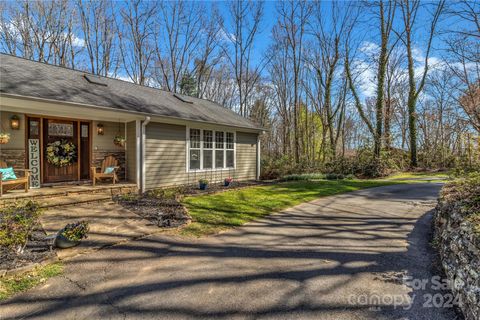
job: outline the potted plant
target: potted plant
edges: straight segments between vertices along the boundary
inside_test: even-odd
[[[224,181],[224,186],[227,187],[232,183],[233,179],[234,178],[229,177],[227,178],[225,178]]]
[[[205,179],[200,179],[199,182],[199,189],[202,190],[206,190],[206,189],[208,185],[209,181]]]
[[[125,146],[126,141],[125,137],[120,135],[116,135],[114,138],[114,144],[118,146],[123,147]]]
[[[8,133],[0,132],[0,144],[5,144],[9,142],[10,138],[10,134]]]
[[[73,247],[79,244],[82,239],[87,238],[87,234],[89,231],[89,226],[88,222],[84,221],[79,221],[74,223],[68,224],[61,230],[57,234],[54,245],[59,248],[68,248]]]

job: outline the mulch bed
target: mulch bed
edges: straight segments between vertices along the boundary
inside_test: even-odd
[[[265,185],[270,184],[277,183],[277,181],[233,181],[230,185],[226,187],[223,183],[208,184],[207,190],[200,190],[198,185],[190,185],[185,187],[184,191],[184,195],[192,195],[211,194],[231,190],[240,189],[245,187]]]
[[[154,223],[159,227],[165,227],[169,228],[174,227],[178,227],[189,222],[191,219],[186,210],[179,202],[174,199],[165,199],[153,197],[146,195],[138,196],[140,195],[129,195],[128,197],[117,195],[113,199],[121,205],[148,220]]]
[[[181,226],[187,224],[191,219],[186,209],[179,201],[184,196],[192,196],[206,194],[210,194],[247,187],[266,184],[265,182],[247,181],[237,182],[235,181],[227,187],[222,183],[209,184],[207,190],[200,190],[198,185],[192,185],[175,188],[174,194],[174,198],[171,196],[167,198],[163,197],[157,193],[147,193],[143,195],[131,194],[114,196],[113,200],[129,210],[152,222],[159,227],[171,228]]]
[[[43,261],[54,256],[54,251],[51,247],[52,240],[46,238],[46,235],[39,223],[36,228],[31,234],[24,250],[21,254],[17,254],[4,247],[0,247],[0,270],[11,270]]]

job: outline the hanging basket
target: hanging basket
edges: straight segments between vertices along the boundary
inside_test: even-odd
[[[0,144],[7,144],[9,142],[10,138],[10,134],[8,133],[0,133]]]
[[[126,140],[125,137],[121,136],[115,136],[114,141],[113,139],[114,144],[120,147],[125,147]]]

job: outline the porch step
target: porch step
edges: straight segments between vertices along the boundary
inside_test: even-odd
[[[72,205],[77,203],[96,202],[111,199],[112,195],[137,192],[137,187],[133,184],[116,184],[118,185],[100,186],[102,185],[93,187],[88,185],[78,186],[67,186],[49,187],[37,189],[32,189],[27,193],[22,192],[21,190],[9,191],[0,197],[0,208],[11,204],[18,201],[29,200],[33,200],[39,202],[44,207],[52,207],[66,205]]]
[[[38,201],[40,207],[45,208],[51,208],[55,207],[76,205],[88,203],[102,202],[111,200],[112,196],[108,194],[78,194],[74,195],[70,195],[66,196],[49,198],[43,199]]]

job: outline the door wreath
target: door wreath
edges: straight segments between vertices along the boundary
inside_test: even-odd
[[[66,140],[59,140],[48,144],[46,149],[47,153],[47,162],[58,167],[62,167],[67,166],[75,162],[77,157],[76,147],[73,143]]]

